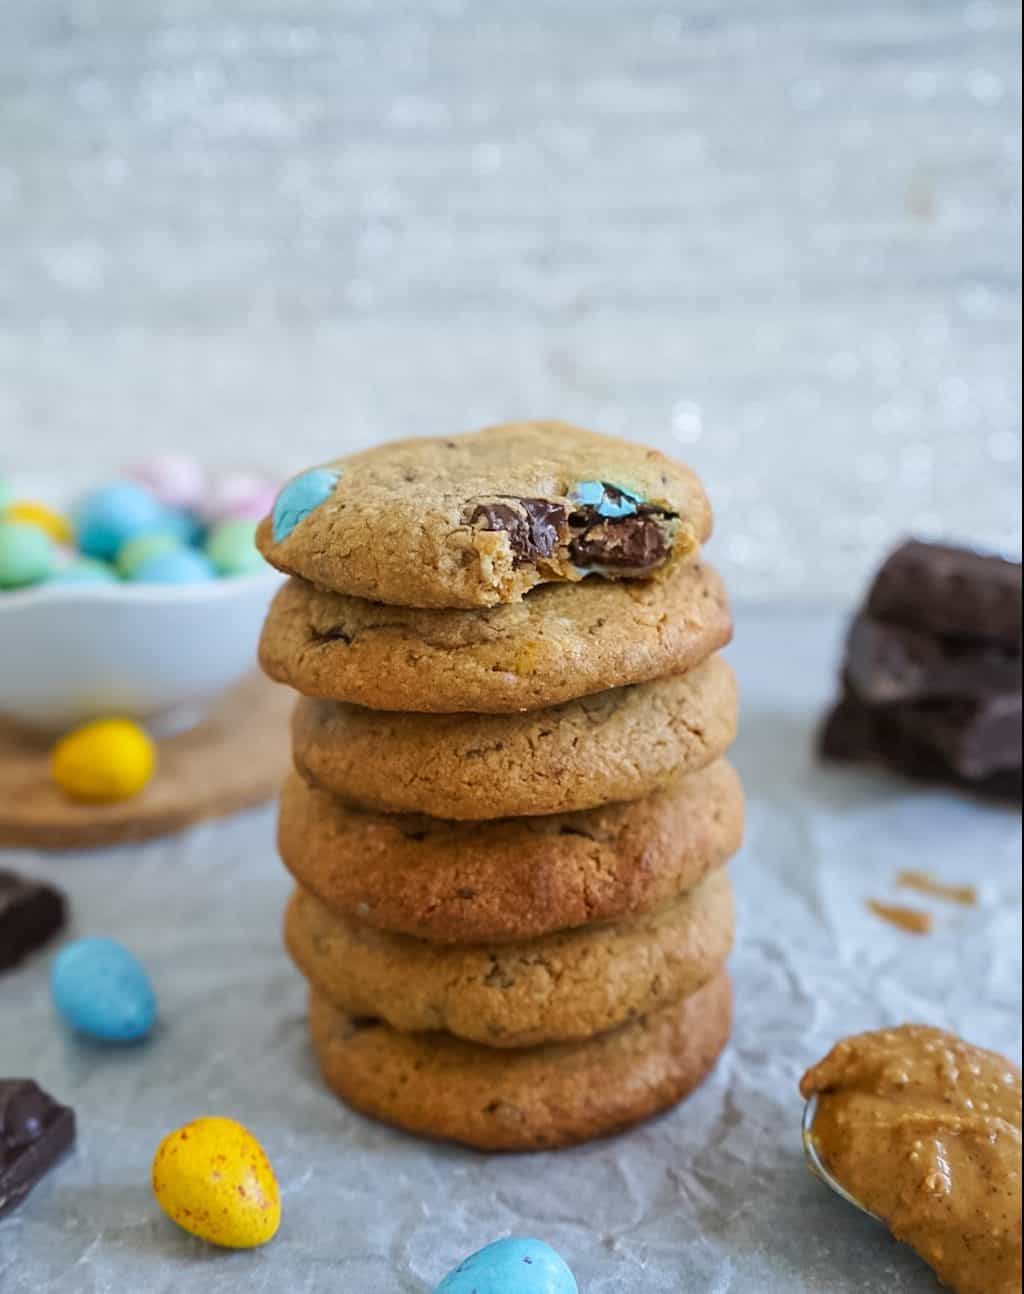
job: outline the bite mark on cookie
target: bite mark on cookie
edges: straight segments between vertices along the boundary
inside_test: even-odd
[[[544,498],[503,496],[492,501],[478,502],[469,514],[468,523],[486,531],[506,533],[516,567],[561,558],[586,571],[647,574],[665,563],[672,551],[677,513],[650,503],[621,486],[602,481],[584,481],[574,486],[569,494],[570,504]]]

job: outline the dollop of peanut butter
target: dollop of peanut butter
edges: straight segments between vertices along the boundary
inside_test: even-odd
[[[945,1284],[960,1294],[1020,1294],[1022,1277],[1021,1206],[1021,1071],[1012,1062],[941,1030],[916,1024],[855,1036],[842,1041],[801,1079],[800,1090],[804,1098],[819,1097],[810,1132],[823,1167],[862,1205],[880,1218],[898,1239],[912,1246]]]

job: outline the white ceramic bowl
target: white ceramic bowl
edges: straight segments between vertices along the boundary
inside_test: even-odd
[[[258,637],[267,606],[283,577],[268,568],[267,572],[188,585],[126,584],[45,584],[14,592],[0,592],[0,717],[51,734],[92,718],[116,716],[140,719],[160,735],[192,726],[209,703],[255,668]]]

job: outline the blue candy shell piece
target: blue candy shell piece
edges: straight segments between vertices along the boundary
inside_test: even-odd
[[[318,467],[306,472],[287,482],[280,491],[275,501],[272,513],[273,538],[275,542],[282,542],[302,520],[323,503],[332,493],[340,475],[337,471]]]
[[[594,481],[585,481],[577,484],[574,488],[572,497],[577,503],[594,508],[600,516],[609,519],[621,519],[636,514],[640,498],[623,487],[610,482]]]
[[[135,568],[130,577],[132,583],[190,584],[206,582],[216,579],[216,572],[210,561],[202,554],[195,550],[187,548],[176,548],[146,559]]]
[[[128,540],[145,532],[161,528],[166,516],[164,506],[145,488],[131,481],[116,481],[94,491],[81,500],[74,512],[74,525],[79,549],[84,555],[108,561],[113,560],[119,548]]]
[[[568,1266],[556,1251],[542,1241],[523,1237],[510,1237],[490,1244],[466,1258],[436,1287],[435,1294],[578,1294],[578,1286]]]
[[[145,970],[135,956],[116,941],[105,938],[85,938],[68,945],[55,957],[51,971],[51,991],[57,1011],[75,1032],[106,1042],[134,1042],[146,1037],[152,1028],[156,1014],[156,999]]]

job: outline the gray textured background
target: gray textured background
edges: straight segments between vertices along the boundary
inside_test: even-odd
[[[639,0],[243,0],[3,0],[0,24],[0,453],[26,466],[106,473],[143,448],[182,444],[216,461],[298,465],[387,436],[463,428],[513,415],[556,414],[680,449],[705,474],[721,520],[716,553],[738,595],[850,596],[889,540],[907,529],[955,534],[1014,551],[1020,547],[1019,7],[1010,0],[695,0],[675,5]]]

